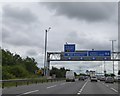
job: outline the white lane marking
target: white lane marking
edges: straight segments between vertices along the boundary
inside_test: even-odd
[[[81,93],[76,93],[79,94]]]
[[[58,85],[55,85],[47,87],[47,89],[52,88],[57,86]]]
[[[33,90],[35,91],[30,91],[22,94],[28,94],[33,93],[38,91],[40,90]]]
[[[17,96],[20,96],[32,93],[39,91],[40,90],[33,90],[35,91],[31,91],[23,93],[19,95],[15,95]]]
[[[59,85],[65,85],[67,83],[62,83]]]
[[[119,92],[115,89],[113,88],[109,88],[112,90],[116,92],[117,93]],[[108,85],[105,86],[110,87]],[[105,85],[104,82],[103,84]]]
[[[111,87],[112,90],[118,93],[118,91],[116,89],[112,88]]]
[[[110,87],[108,85],[105,86]]]
[[[88,82],[88,80],[82,87],[78,93],[76,94],[81,94],[81,93]]]

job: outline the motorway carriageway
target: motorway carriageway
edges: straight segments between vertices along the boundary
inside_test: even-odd
[[[32,84],[27,86],[27,85],[15,87],[8,88],[2,89],[3,95],[4,96],[7,94],[13,94],[15,96],[25,96],[29,94],[74,94],[78,95],[83,94],[118,94],[118,83],[111,84],[109,83],[104,83],[103,81],[93,82],[92,83],[89,79],[84,81],[80,81],[76,80],[75,82],[67,82],[64,80],[65,81],[54,82],[42,83],[36,84]]]

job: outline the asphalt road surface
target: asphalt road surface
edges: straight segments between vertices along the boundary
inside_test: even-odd
[[[6,88],[2,90],[3,94],[3,95],[8,94],[15,94],[15,96],[25,96],[29,94],[74,94],[78,95],[83,94],[118,94],[118,84],[116,83],[113,84],[101,82],[102,81],[95,82],[91,82],[89,79],[84,81],[80,81],[76,80],[75,82],[68,82],[64,81],[54,82],[45,83],[33,84],[26,86],[28,85],[20,86],[16,87]]]

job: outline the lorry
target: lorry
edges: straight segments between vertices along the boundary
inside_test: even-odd
[[[75,75],[73,71],[66,71],[66,82],[71,81],[71,82],[75,82]]]
[[[90,71],[89,76],[90,74],[90,77],[96,76],[95,71]]]

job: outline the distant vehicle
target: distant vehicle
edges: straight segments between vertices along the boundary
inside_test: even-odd
[[[96,81],[97,83],[97,79],[98,80],[96,76],[93,76],[90,78],[92,83],[92,81]]]
[[[114,81],[113,77],[106,77],[105,82],[106,83],[114,83]]]
[[[85,75],[85,79],[88,79],[90,77],[86,76]]]
[[[89,75],[90,73],[90,77],[95,76],[96,72],[95,74],[95,71],[90,71]]]
[[[97,75],[97,79],[100,80],[101,78],[102,77]]]
[[[120,75],[119,75],[115,77],[114,78],[115,83],[116,82],[120,82]]]
[[[75,82],[75,75],[73,71],[67,71],[66,74],[66,82],[70,81]]]
[[[81,76],[80,75],[79,80],[83,80],[84,81],[85,80],[85,76]]]
[[[100,81],[105,81],[105,76],[101,76],[103,77],[100,77]]]

